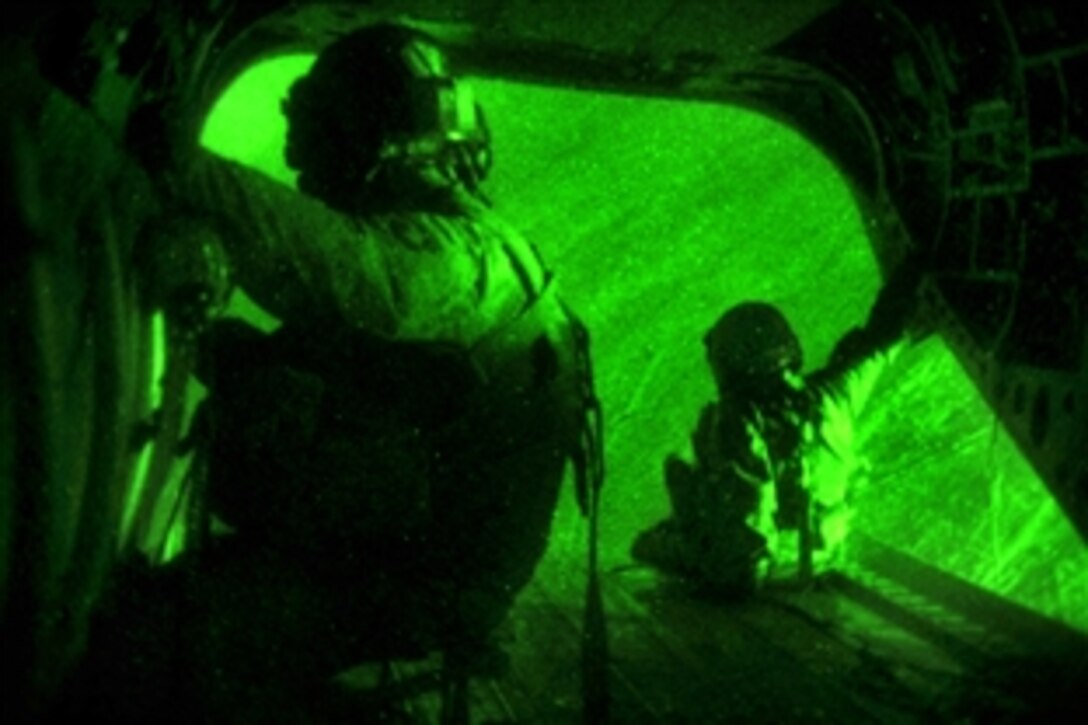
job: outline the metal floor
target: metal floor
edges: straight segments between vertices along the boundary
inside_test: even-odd
[[[1088,721],[1088,705],[1078,696],[1088,684],[1088,637],[931,569],[873,541],[867,541],[854,571],[830,574],[809,590],[773,587],[747,603],[722,603],[696,599],[648,569],[606,572],[603,581],[609,624],[611,714],[613,722],[819,722],[852,723]],[[510,661],[493,676],[475,678],[469,686],[469,710],[472,723],[567,723],[580,721],[580,636],[583,613],[580,606],[560,601],[539,582],[527,589],[501,635]],[[387,722],[442,722],[437,662],[394,663],[391,674],[407,694],[400,706],[380,716]]]

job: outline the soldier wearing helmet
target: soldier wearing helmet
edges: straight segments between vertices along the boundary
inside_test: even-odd
[[[286,152],[288,164],[299,171],[299,189],[338,210],[350,214],[425,206],[457,211],[449,196],[456,189],[480,199],[480,186],[491,167],[490,137],[485,117],[468,84],[451,76],[445,57],[435,42],[416,30],[395,25],[380,25],[362,30],[326,49],[305,77],[295,83],[283,105],[289,124]]]
[[[766,302],[745,302],[728,309],[704,336],[707,359],[718,390],[718,400],[704,407],[692,438],[693,463],[672,454],[665,462],[664,478],[673,511],[668,518],[638,536],[632,548],[633,558],[684,577],[705,592],[723,596],[746,596],[768,577],[798,577],[803,581],[831,565],[840,557],[848,521],[850,482],[864,466],[851,447],[851,418],[863,405],[879,372],[893,359],[913,323],[920,269],[913,259],[902,266],[881,292],[865,326],[851,330],[837,345],[827,366],[802,378],[803,356],[798,338],[781,312]]]
[[[340,670],[365,659],[395,659],[441,650],[458,658],[482,646],[532,575],[544,551],[567,460],[591,466],[597,453],[583,444],[590,387],[584,330],[558,297],[551,274],[533,247],[492,211],[479,186],[490,166],[490,144],[482,112],[465,86],[451,75],[436,41],[406,26],[378,25],[348,34],[327,47],[283,103],[289,125],[285,158],[299,173],[298,192],[243,166],[202,151],[164,182],[173,203],[216,232],[229,258],[235,283],[283,323],[271,336],[236,320],[219,320],[204,338],[197,373],[210,392],[196,437],[208,476],[200,502],[236,532],[127,582],[127,602],[98,629],[100,692],[114,692],[109,717],[138,720],[168,705],[198,720],[234,720],[257,700],[294,693],[303,700]],[[179,652],[186,677],[163,689],[172,672],[157,672],[148,648]],[[142,683],[134,697],[126,684],[136,676]]]

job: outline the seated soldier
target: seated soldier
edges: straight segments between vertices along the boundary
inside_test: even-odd
[[[918,267],[905,264],[882,291],[865,327],[852,330],[838,343],[827,366],[802,378],[801,344],[784,317],[772,304],[745,302],[726,311],[703,339],[720,398],[704,408],[692,438],[694,461],[690,463],[673,454],[665,461],[665,482],[673,509],[670,517],[638,536],[631,551],[634,558],[685,578],[705,594],[743,597],[768,578],[798,575],[802,581],[831,565],[841,553],[849,516],[849,480],[861,472],[862,462],[851,448],[853,419],[867,400],[878,375],[896,355],[917,302]]]
[[[435,41],[404,27],[380,25],[348,34],[325,49],[283,105],[288,119],[287,162],[299,171],[300,194],[254,171],[201,151],[163,183],[174,206],[223,242],[236,283],[283,324],[268,336],[238,321],[220,321],[203,340],[198,375],[210,390],[197,439],[207,470],[206,506],[236,532],[127,581],[91,636],[91,689],[112,721],[158,719],[164,712],[189,721],[286,718],[292,707],[304,708],[337,671],[366,659],[380,660],[477,649],[506,614],[543,554],[567,461],[585,457],[581,447],[588,384],[585,333],[560,300],[536,250],[492,212],[479,187],[491,160],[481,109],[448,73]]]

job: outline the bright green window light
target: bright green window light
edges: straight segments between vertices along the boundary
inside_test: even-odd
[[[286,132],[286,121],[279,107],[292,81],[307,72],[314,59],[313,55],[288,55],[273,59],[251,67],[232,84],[228,92],[221,96],[205,123],[201,137],[202,145],[225,157],[256,167],[283,183],[293,186],[297,175],[288,168],[283,157],[283,142]]]
[[[864,420],[862,433],[873,468],[872,481],[859,495],[857,528],[928,563],[1016,602],[1088,631],[1088,553],[1074,528],[942,340],[933,338],[906,354],[900,376],[886,378],[876,395],[885,402],[873,406]]]
[[[726,307],[749,298],[777,303],[802,337],[809,370],[822,365],[839,335],[864,320],[880,281],[859,211],[847,185],[833,165],[797,132],[758,114],[726,106],[629,97],[476,79],[472,83],[494,134],[495,168],[485,186],[498,211],[536,243],[557,274],[561,291],[591,328],[598,389],[605,410],[608,478],[602,512],[602,561],[605,567],[626,563],[632,538],[669,512],[661,476],[662,459],[671,451],[684,452],[700,408],[714,393],[701,351],[701,335]],[[935,339],[904,357],[885,377],[859,426],[872,467],[871,484],[858,493],[854,526],[945,570],[1044,612],[1088,628],[1088,564],[1044,487],[1008,441],[990,449],[976,444],[993,433],[993,418],[940,339]],[[202,142],[209,148],[293,185],[282,155],[285,126],[279,105],[292,81],[308,69],[312,56],[289,56],[262,63],[243,74],[210,114]],[[552,590],[575,593],[580,588],[585,529],[568,494],[558,511],[549,553],[538,574]],[[973,414],[945,421],[949,399],[966,401]],[[972,555],[946,556],[969,533]],[[1046,566],[1066,577],[1058,586]],[[990,470],[992,475],[965,475],[966,470]],[[960,508],[949,500],[974,500]]]
[[[159,409],[162,401],[162,378],[165,371],[166,336],[164,314],[157,312],[151,316],[149,329],[151,353],[148,399],[148,409],[152,411]],[[155,445],[149,442],[141,447],[134,467],[132,479],[125,501],[122,519],[121,534],[118,540],[120,544],[127,545],[144,490]]]

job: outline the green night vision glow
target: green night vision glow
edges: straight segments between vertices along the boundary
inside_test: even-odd
[[[802,338],[808,370],[821,366],[838,337],[864,320],[881,282],[861,217],[847,184],[833,165],[795,130],[751,111],[716,104],[629,97],[479,79],[472,82],[494,134],[495,168],[485,186],[498,211],[537,244],[557,275],[561,291],[591,329],[598,391],[604,404],[608,475],[602,507],[602,566],[626,565],[633,536],[669,513],[661,465],[668,452],[685,452],[700,409],[715,393],[701,350],[701,336],[723,310],[741,300],[761,299],[778,305]],[[853,434],[866,475],[853,486],[851,529],[1047,615],[1088,630],[1088,553],[1045,487],[1013,444],[944,343],[935,336],[904,352],[878,382]],[[208,148],[294,185],[281,153],[286,124],[279,108],[290,82],[306,71],[313,56],[285,56],[253,67],[236,80],[208,118],[202,141]],[[556,518],[548,555],[538,571],[552,590],[573,595],[583,586],[585,528],[568,489]],[[261,311],[239,297],[232,311],[255,318]]]

